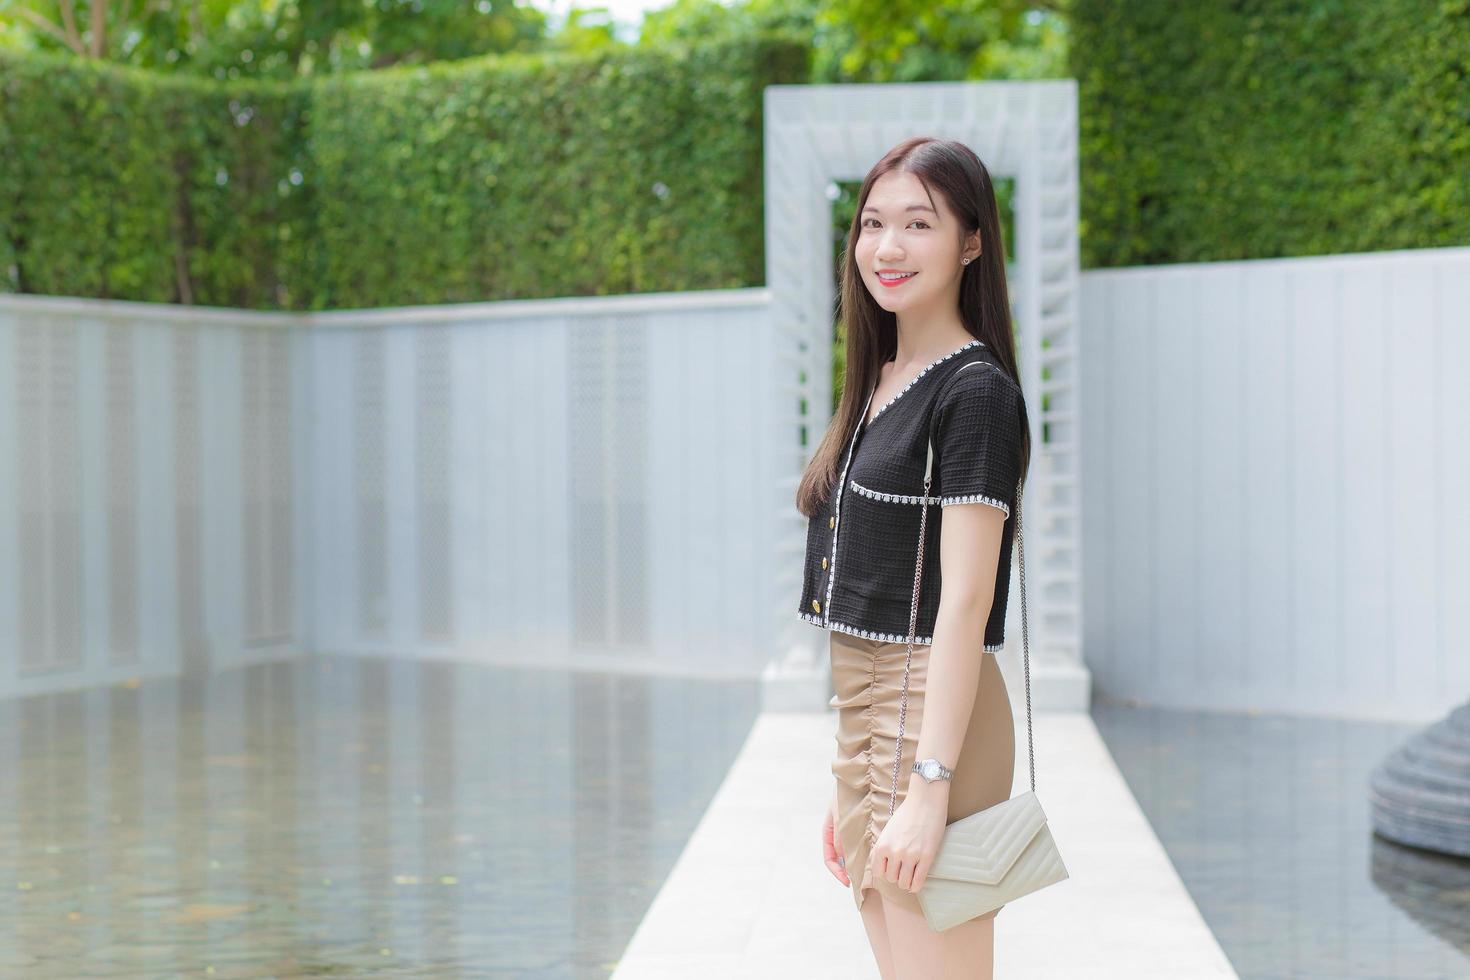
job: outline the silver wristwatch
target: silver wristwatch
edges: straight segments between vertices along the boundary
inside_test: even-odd
[[[931,783],[937,779],[951,780],[954,771],[942,765],[936,758],[928,758],[916,761],[913,766],[913,771],[921,775],[926,781]]]

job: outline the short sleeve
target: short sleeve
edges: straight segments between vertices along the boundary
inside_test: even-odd
[[[950,379],[936,404],[932,430],[935,456],[934,491],[941,505],[980,502],[992,505],[1010,517],[1021,473],[1021,457],[1026,421],[1024,401],[1019,385],[999,368],[987,362],[979,362],[973,367],[964,369]]]

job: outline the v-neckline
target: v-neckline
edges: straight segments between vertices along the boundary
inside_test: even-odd
[[[884,404],[878,410],[871,418],[867,418],[863,426],[864,430],[870,427],[920,379],[926,375],[932,368],[969,349],[976,346],[984,346],[982,341],[978,339],[973,339],[967,343],[951,352],[936,359],[923,368],[897,393]],[[869,400],[876,392],[880,378],[870,393]]]

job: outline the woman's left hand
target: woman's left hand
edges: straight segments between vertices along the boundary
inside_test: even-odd
[[[872,866],[874,874],[885,878],[904,890],[914,893],[920,891],[943,839],[947,814],[947,795],[916,793],[911,788],[884,827],[872,852]]]

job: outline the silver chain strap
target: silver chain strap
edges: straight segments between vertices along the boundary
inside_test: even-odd
[[[931,441],[929,447],[929,461],[926,467],[923,495],[921,499],[921,523],[908,633],[905,670],[900,707],[900,718],[893,770],[893,786],[890,796],[889,816],[894,814],[907,704],[908,686],[917,616],[930,485],[932,477],[933,446]],[[1022,481],[1018,480],[1016,496],[1016,515],[1015,534],[1019,555],[1022,607],[1023,635],[1023,661],[1025,678],[1029,768],[1031,791],[1035,793],[1035,774],[1029,674],[1029,641],[1026,609],[1024,559],[1021,516]]]

